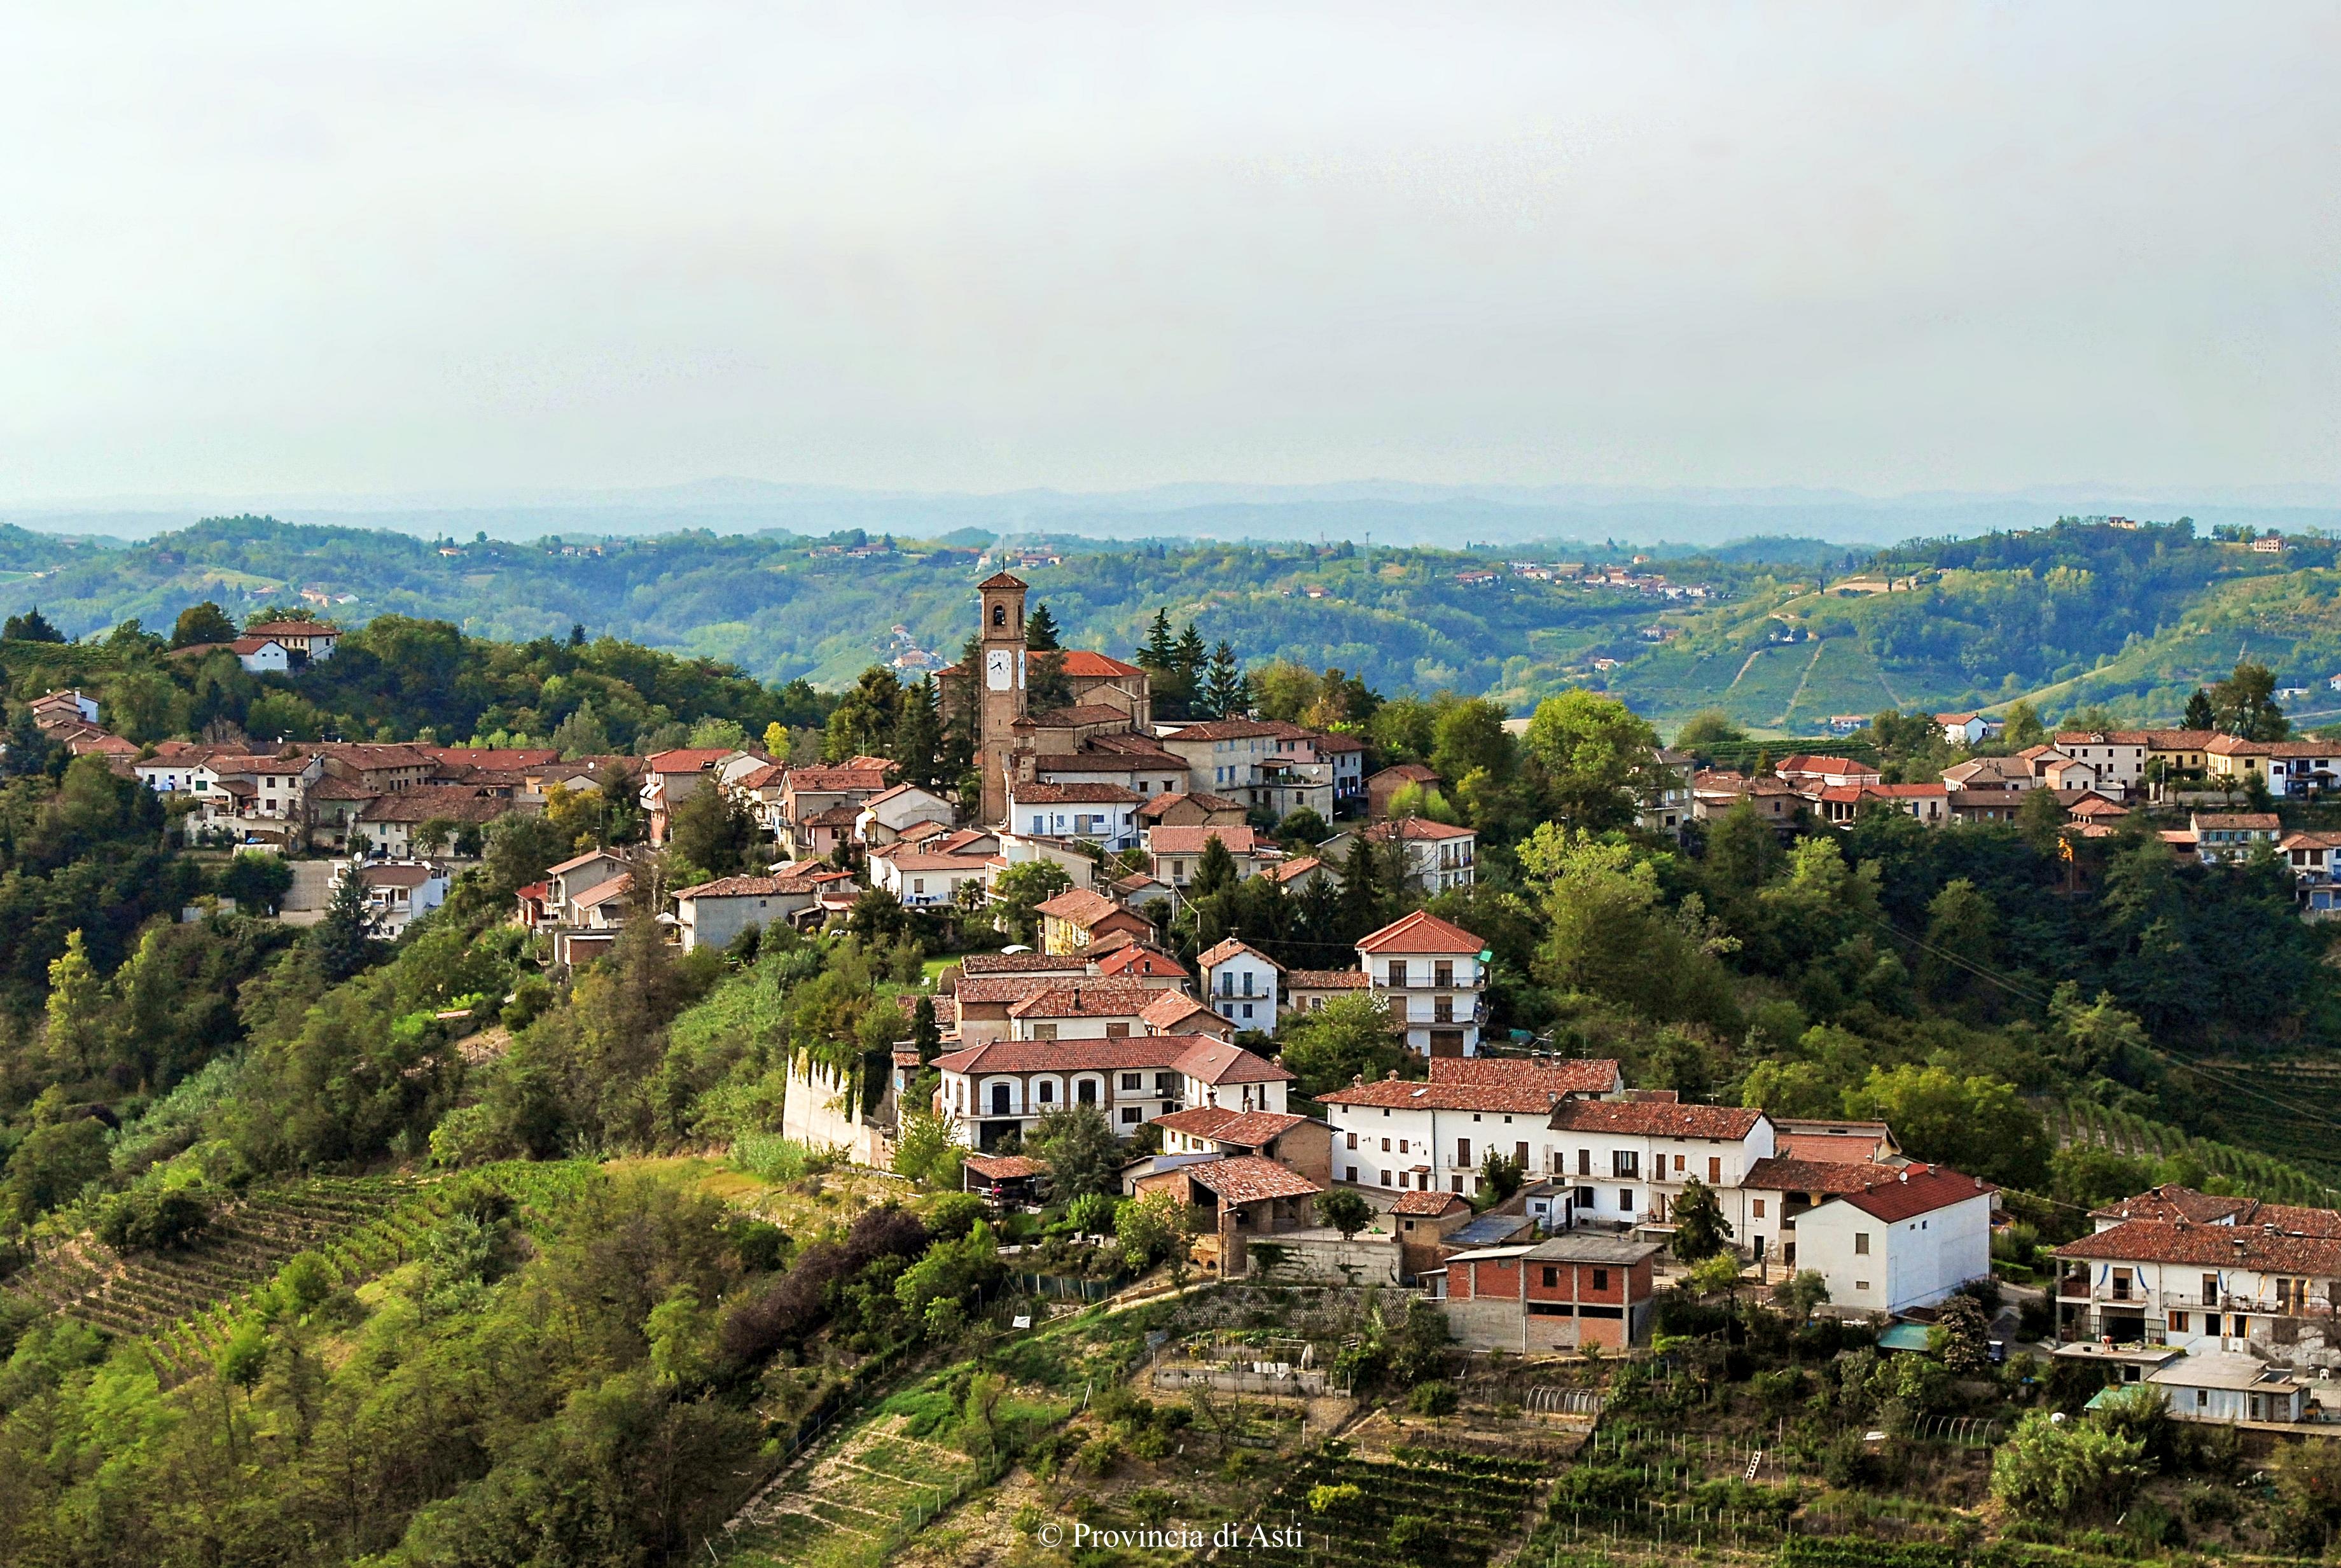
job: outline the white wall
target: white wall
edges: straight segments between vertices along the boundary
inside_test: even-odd
[[[1990,1194],[1979,1192],[1976,1196],[1914,1218],[1888,1223],[1840,1200],[1828,1201],[1805,1213],[1797,1222],[1797,1269],[1820,1272],[1828,1285],[1833,1306],[1890,1313],[1940,1302],[1963,1283],[1989,1274]],[[1857,1237],[1868,1236],[1868,1255],[1856,1253]]]

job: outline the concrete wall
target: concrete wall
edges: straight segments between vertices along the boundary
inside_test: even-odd
[[[1246,1249],[1250,1262],[1249,1277],[1257,1282],[1305,1282],[1360,1285],[1400,1283],[1400,1251],[1397,1237],[1362,1233],[1345,1241],[1337,1231],[1326,1230],[1250,1236]],[[1264,1248],[1280,1248],[1273,1268],[1261,1255]]]
[[[1940,1302],[1966,1281],[1989,1274],[1989,1194],[1977,1196],[1926,1215],[1888,1224],[1840,1200],[1823,1204],[1803,1214],[1797,1222],[1798,1269],[1819,1272],[1828,1285],[1831,1304],[1844,1308],[1888,1313]],[[1856,1253],[1857,1237],[1868,1236],[1868,1254]]]
[[[893,1141],[877,1125],[862,1123],[854,1114],[852,1085],[824,1066],[792,1060],[787,1073],[782,1131],[785,1136],[815,1147],[842,1149],[852,1163],[881,1168],[891,1168]]]

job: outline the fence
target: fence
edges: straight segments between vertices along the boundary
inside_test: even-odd
[[[1918,1417],[1912,1435],[1918,1439],[1945,1441],[1970,1446],[1987,1446],[1997,1442],[2002,1429],[1998,1421],[1979,1417],[1929,1416]]]
[[[1605,1405],[1605,1399],[1599,1393],[1589,1390],[1539,1386],[1528,1389],[1521,1402],[1524,1410],[1533,1414],[1599,1416]]]
[[[1151,1373],[1154,1387],[1170,1392],[1199,1386],[1220,1392],[1307,1397],[1321,1395],[1327,1392],[1327,1375],[1320,1371],[1295,1371],[1280,1374],[1237,1369],[1161,1367]]]

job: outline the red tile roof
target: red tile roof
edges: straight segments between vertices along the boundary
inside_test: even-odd
[[[1193,1182],[1212,1191],[1223,1203],[1243,1204],[1271,1199],[1311,1196],[1326,1189],[1274,1161],[1257,1156],[1238,1156],[1180,1167]]]
[[[1048,972],[1081,973],[1087,968],[1087,961],[1082,956],[1028,952],[1024,953],[974,953],[964,955],[957,960],[963,976],[987,976]]]
[[[1238,718],[1203,721],[1184,725],[1164,739],[1170,745],[1188,740],[1210,740],[1281,738],[1283,727],[1271,722]]]
[[[1043,1161],[1026,1156],[991,1156],[971,1155],[964,1157],[962,1163],[965,1168],[995,1182],[1034,1176],[1045,1173],[1048,1167]]]
[[[1131,717],[1121,710],[1108,704],[1088,703],[1071,705],[1031,713],[1015,721],[1014,728],[1053,729],[1074,729],[1086,726],[1114,723],[1128,724]]]
[[[1915,1165],[1897,1170],[1857,1193],[1844,1195],[1841,1200],[1885,1222],[1896,1222],[1928,1213],[1997,1191],[1994,1186],[1946,1166]]]
[[[1535,1069],[1469,1077],[1410,1081],[1388,1077],[1319,1096],[1320,1103],[1369,1107],[1491,1112],[1544,1116],[1554,1111],[1556,1100],[1571,1093],[1600,1092],[1613,1086],[1615,1063],[1585,1063],[1586,1067],[1609,1067],[1612,1075],[1605,1078],[1596,1071],[1582,1074]]]
[[[1560,1058],[1474,1057],[1430,1058],[1428,1074],[1433,1083],[1514,1084],[1532,1083],[1564,1094],[1605,1095],[1623,1087],[1619,1062],[1610,1058]]]
[[[1645,1101],[1615,1102],[1579,1100],[1564,1102],[1553,1108],[1549,1126],[1555,1130],[1612,1132],[1643,1136],[1736,1141],[1746,1137],[1764,1116],[1760,1109]]]
[[[1266,868],[1264,875],[1279,884],[1289,883],[1304,878],[1312,872],[1324,868],[1324,862],[1316,856],[1302,856]]]
[[[1286,973],[1286,985],[1289,991],[1319,990],[1366,990],[1370,988],[1370,977],[1359,968],[1340,970],[1292,970]]]
[[[361,822],[399,822],[418,824],[440,818],[464,823],[483,823],[513,809],[510,800],[481,795],[468,786],[427,786],[377,795],[358,813]]]
[[[1150,992],[1151,1000],[1141,1007],[1137,1017],[1157,1034],[1184,1033],[1178,1027],[1200,1013],[1217,1031],[1232,1027],[1194,999],[1174,991]]]
[[[2265,1271],[2332,1276],[2341,1274],[2341,1237],[2294,1236],[2258,1226],[2194,1223],[2184,1219],[2169,1221],[2131,1220],[2056,1247],[2057,1257],[2095,1261],[2165,1263],[2221,1268],[2237,1266]]]
[[[1060,919],[1084,928],[1121,908],[1113,899],[1089,888],[1071,888],[1036,906],[1036,912],[1046,918]]]
[[[986,579],[977,585],[980,590],[1023,589],[1029,587],[1026,582],[1003,570]]]
[[[1256,831],[1248,825],[1196,825],[1192,826],[1156,826],[1147,829],[1147,848],[1152,854],[1200,854],[1208,839],[1217,838],[1232,855],[1250,855],[1256,850]]]
[[[1072,781],[1054,783],[1038,782],[1011,784],[1009,790],[1012,802],[1018,805],[1048,804],[1134,804],[1146,798],[1121,785],[1099,782]]]
[[[1439,1217],[1469,1207],[1464,1199],[1450,1192],[1410,1190],[1399,1197],[1389,1212],[1396,1216]]]
[[[1066,987],[1086,968],[1082,969],[963,974],[956,985],[954,994],[961,1007],[1016,1003],[1037,994]]]
[[[1148,987],[1092,982],[1088,984],[1075,983],[1044,989],[1018,1000],[1008,1008],[1013,1018],[1068,1018],[1127,1017],[1134,1019],[1161,994]]]
[[[1210,1137],[1220,1127],[1238,1119],[1240,1113],[1214,1106],[1200,1106],[1155,1117],[1153,1123],[1166,1130],[1200,1137]]]
[[[762,897],[790,895],[810,896],[816,891],[816,884],[808,879],[772,876],[733,876],[718,878],[674,891],[671,896],[677,899],[708,898]]]
[[[1842,1195],[1862,1191],[1878,1181],[1893,1179],[1895,1168],[1865,1161],[1819,1160],[1776,1156],[1758,1160],[1749,1167],[1743,1179],[1742,1186],[1768,1191]]]
[[[1193,791],[1171,791],[1151,797],[1141,809],[1140,816],[1150,822],[1158,819],[1179,803],[1192,801],[1200,809],[1216,812],[1243,811],[1241,803],[1210,792]]]
[[[1098,960],[1098,971],[1101,976],[1137,975],[1164,978],[1187,978],[1190,971],[1169,956],[1132,941]]]
[[[972,1076],[991,1073],[1024,1073],[1078,1070],[1175,1069],[1209,1084],[1290,1081],[1294,1076],[1281,1067],[1221,1041],[1196,1035],[1159,1035],[1122,1038],[1061,1041],[996,1041],[937,1057],[933,1065],[942,1071]]]
[[[1480,938],[1459,927],[1419,909],[1360,939],[1356,946],[1364,953],[1441,953],[1478,955],[1487,946]]]
[[[678,748],[652,754],[645,759],[645,767],[653,773],[682,774],[703,771],[732,753],[731,749],[716,748]]]
[[[1295,1114],[1256,1110],[1236,1115],[1208,1135],[1218,1141],[1254,1149],[1262,1147],[1310,1118]]]
[[[1376,823],[1361,830],[1361,836],[1371,842],[1433,842],[1476,836],[1473,829],[1439,822],[1430,819],[1411,816]]]
[[[1878,1156],[1893,1152],[1885,1139],[1878,1136],[1804,1133],[1778,1132],[1774,1140],[1778,1156],[1798,1161],[1865,1165],[1878,1163]]]
[[[883,769],[846,765],[802,767],[792,769],[786,781],[792,793],[849,793],[866,790],[873,793],[885,788]]]
[[[1092,650],[1069,650],[1061,653],[1061,670],[1067,676],[1088,678],[1140,676],[1145,673],[1142,669]]]

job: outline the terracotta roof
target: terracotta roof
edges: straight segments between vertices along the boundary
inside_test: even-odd
[[[957,961],[963,976],[979,976],[1057,972],[1081,973],[1087,969],[1087,960],[1081,956],[1028,952],[1020,954],[1001,953],[972,953],[962,956]]]
[[[318,636],[337,637],[341,634],[338,628],[329,623],[300,620],[284,620],[256,623],[244,628],[246,635],[268,637],[293,636]]]
[[[1083,758],[1102,754],[1114,757],[1125,757],[1141,762],[1184,768],[1184,761],[1164,749],[1153,737],[1134,732],[1111,732],[1090,737],[1070,759],[1058,759],[1058,764],[1077,770]],[[1044,759],[1041,765],[1045,768],[1051,763]]]
[[[1242,1204],[1273,1199],[1310,1196],[1327,1189],[1271,1159],[1248,1155],[1202,1162],[1180,1167],[1192,1181],[1214,1193],[1223,1203]]]
[[[283,647],[272,637],[248,635],[238,638],[227,645],[238,656],[247,656],[259,652],[262,649],[273,645]]]
[[[1099,782],[1013,783],[1009,789],[1011,803],[1018,805],[1041,804],[1134,804],[1145,798],[1121,786]]]
[[[1411,816],[1376,823],[1360,830],[1364,838],[1374,842],[1439,841],[1476,836],[1473,829],[1439,822],[1430,819]]]
[[[630,892],[632,884],[631,872],[600,884],[571,898],[569,902],[580,908],[588,908],[621,897]]]
[[[979,590],[1023,589],[1029,586],[1024,581],[1003,570],[988,578],[978,584]]]
[[[1044,917],[1066,921],[1084,928],[1121,908],[1114,900],[1090,888],[1071,888],[1036,906],[1036,912]]]
[[[679,748],[654,753],[645,759],[645,767],[652,772],[680,774],[703,771],[732,753],[731,748]]]
[[[1263,874],[1275,882],[1281,884],[1299,879],[1324,867],[1324,862],[1316,856],[1301,856],[1282,863],[1267,868]]]
[[[1433,769],[1426,765],[1415,763],[1400,763],[1383,769],[1370,777],[1368,782],[1390,779],[1420,783],[1443,782],[1442,777]]]
[[[2197,1224],[2231,1224],[2237,1226],[2263,1226],[2270,1224],[2289,1234],[2341,1238],[2341,1211],[2265,1203],[2255,1198],[2210,1195],[2176,1184],[2167,1184],[2091,1212],[2092,1219],[2171,1221],[2182,1219]]]
[[[1354,737],[1332,731],[1310,730],[1310,735],[1320,751],[1360,752],[1366,749],[1365,742]]]
[[[2142,731],[2152,749],[2176,750],[2206,749],[2211,741],[2218,738],[2216,730],[2194,730],[2179,729],[2150,729]]]
[[[858,822],[859,809],[851,803],[842,802],[797,819],[797,827],[825,827],[840,829],[852,828]]]
[[[358,781],[344,779],[327,773],[307,788],[309,799],[319,800],[336,799],[364,800],[373,799],[381,792]]]
[[[1257,1110],[1235,1115],[1207,1135],[1219,1141],[1255,1149],[1263,1147],[1290,1130],[1312,1119],[1297,1114]]]
[[[1071,705],[1031,713],[1015,721],[1014,728],[1055,729],[1071,729],[1098,724],[1130,722],[1130,715],[1111,705],[1091,703]]]
[[[1765,1113],[1749,1108],[1644,1101],[1616,1102],[1579,1100],[1564,1102],[1553,1108],[1549,1124],[1553,1130],[1598,1131],[1658,1137],[1738,1140],[1747,1136]]]
[[[1756,1161],[1744,1176],[1741,1186],[1769,1191],[1815,1193],[1836,1196],[1861,1191],[1878,1181],[1893,1178],[1895,1168],[1865,1161],[1856,1162],[1774,1156]]]
[[[1776,766],[1775,773],[1801,772],[1878,776],[1879,769],[1840,757],[1815,754],[1792,754],[1782,759]]]
[[[1292,970],[1286,973],[1286,987],[1289,991],[1315,990],[1366,990],[1370,988],[1370,978],[1363,970],[1354,969],[1338,970]]]
[[[417,888],[433,879],[438,873],[431,867],[416,864],[380,864],[364,867],[361,872],[362,884],[371,887],[391,887]]]
[[[876,792],[885,787],[883,770],[846,765],[801,767],[792,769],[788,777],[788,787],[794,793],[818,793],[866,791]]]
[[[969,1075],[1079,1070],[1174,1069],[1210,1084],[1289,1081],[1294,1076],[1280,1066],[1218,1040],[1193,1035],[1162,1035],[1049,1042],[1006,1040],[969,1047],[936,1057],[933,1065],[942,1071]]]
[[[1883,1138],[1828,1134],[1776,1132],[1775,1147],[1780,1156],[1804,1162],[1839,1163],[1863,1165],[1874,1164],[1878,1154],[1890,1152]]]
[[[547,877],[556,876],[579,868],[601,858],[618,858],[604,849],[596,849],[583,853],[548,868],[546,873]]]
[[[785,784],[790,769],[785,763],[769,763],[761,766],[732,780],[732,788],[746,790],[761,790],[774,784]]]
[[[963,1167],[994,1182],[1033,1176],[1045,1173],[1048,1167],[1043,1161],[1026,1156],[996,1156],[969,1155],[962,1159]]]
[[[1883,1221],[1895,1222],[1922,1215],[1997,1191],[1996,1186],[1946,1166],[1918,1165],[1902,1167],[1857,1192],[1841,1196],[1843,1201]]]
[[[1360,939],[1356,947],[1362,952],[1479,954],[1487,946],[1480,938],[1459,927],[1420,909]]]
[[[2259,1226],[2192,1223],[2182,1219],[2168,1221],[2130,1220],[2056,1247],[2057,1257],[2087,1260],[2155,1262],[2222,1268],[2238,1266],[2264,1271],[2333,1276],[2341,1274],[2341,1237],[2295,1236]]]
[[[1226,1027],[1226,1023],[1199,1002],[1176,991],[1150,992],[1150,999],[1140,1009],[1137,1017],[1156,1033],[1168,1034],[1183,1032],[1173,1027],[1200,1013],[1206,1016],[1216,1027]]]
[[[875,806],[901,797],[915,793],[926,794],[931,799],[940,799],[933,796],[931,791],[927,791],[911,783],[901,782],[883,789],[864,803],[869,806]]]
[[[1267,956],[1236,938],[1230,936],[1198,956],[1199,968],[1210,968],[1247,953],[1282,973],[1283,967]]]
[[[981,856],[957,855],[910,850],[903,850],[886,857],[899,870],[908,872],[982,872],[987,867],[988,858]]]
[[[674,891],[671,896],[677,899],[705,898],[762,897],[790,895],[809,896],[815,891],[815,884],[807,879],[771,876],[733,876],[715,879]]]
[[[1470,1206],[1459,1196],[1450,1192],[1439,1191],[1410,1190],[1399,1197],[1389,1212],[1396,1216],[1439,1217]]]
[[[1135,1017],[1161,993],[1141,987],[1091,983],[1065,985],[1044,989],[1021,998],[1009,1007],[1010,1016],[1016,1018]]]
[[[1153,1124],[1168,1130],[1200,1137],[1210,1136],[1220,1127],[1238,1119],[1239,1113],[1214,1106],[1200,1106],[1153,1118]]]
[[[1231,854],[1240,856],[1253,853],[1257,845],[1254,829],[1245,825],[1157,826],[1147,829],[1147,849],[1153,854],[1200,854],[1209,839],[1216,837]]]
[[[1133,942],[1102,958],[1097,964],[1100,976],[1140,975],[1161,978],[1187,978],[1190,973],[1174,958],[1155,949]]]
[[[416,747],[441,763],[462,763],[482,768],[503,769],[521,769],[543,766],[560,760],[560,754],[556,749],[537,748],[432,747]]]
[[[1151,823],[1179,804],[1191,802],[1206,811],[1243,811],[1241,803],[1210,792],[1193,791],[1171,791],[1151,797],[1138,814]]]
[[[1601,1095],[1614,1092],[1623,1086],[1619,1061],[1609,1058],[1538,1058],[1473,1057],[1431,1058],[1429,1065],[1430,1081],[1440,1084],[1531,1084],[1562,1094]]]
[[[387,792],[374,797],[359,813],[360,821],[419,823],[440,818],[460,822],[480,823],[491,820],[511,809],[511,801],[481,794],[467,786],[424,786],[408,789]]]
[[[1016,1003],[1041,992],[1065,987],[1086,971],[1086,965],[1069,973],[1062,970],[973,974],[963,974],[955,986],[954,995],[962,1007]]]
[[[1070,650],[1061,651],[1061,670],[1067,676],[1087,678],[1138,676],[1146,673],[1142,669],[1092,650]]]
[[[1210,740],[1281,738],[1283,727],[1270,722],[1238,718],[1210,720],[1183,725],[1171,734],[1163,738],[1170,745],[1187,740]]]
[[[1481,1082],[1443,1083],[1385,1078],[1318,1096],[1320,1104],[1387,1108],[1469,1111],[1545,1116],[1554,1110],[1556,1097],[1563,1092],[1541,1076],[1532,1078],[1525,1075],[1516,1082]]]
[[[2207,814],[2198,813],[2192,816],[2192,824],[2198,831],[2204,828],[2232,830],[2276,830],[2281,827],[2281,819],[2276,813],[2238,813]]]

